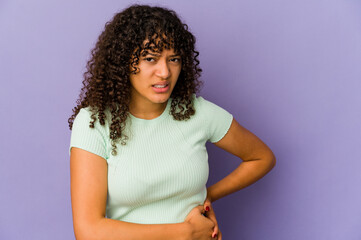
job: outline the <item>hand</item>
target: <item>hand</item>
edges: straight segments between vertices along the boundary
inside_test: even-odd
[[[186,217],[184,222],[187,223],[190,227],[191,232],[191,236],[190,239],[195,240],[213,240],[215,239],[211,237],[213,231],[214,225],[215,227],[214,222],[203,215],[205,212],[203,205],[200,205],[193,208]]]
[[[210,196],[209,198],[207,194],[207,197],[205,201],[203,206],[205,211],[205,216],[207,217],[214,222],[215,225],[214,230],[212,234],[212,237],[216,235],[217,233],[217,237],[213,239],[222,240],[222,235],[220,230],[219,229],[215,214],[215,213],[212,206],[211,205],[211,201]],[[207,212],[207,208],[208,206],[209,210]]]

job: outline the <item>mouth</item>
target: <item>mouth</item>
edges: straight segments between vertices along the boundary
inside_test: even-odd
[[[169,88],[169,83],[162,85],[158,84],[152,85],[152,88],[155,92],[160,93],[164,93],[168,91],[170,87]]]
[[[152,85],[152,87],[159,88],[165,88],[169,86],[169,83],[165,84],[158,84]]]

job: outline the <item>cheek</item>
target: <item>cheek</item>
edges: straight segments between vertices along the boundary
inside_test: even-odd
[[[145,89],[151,87],[150,84],[150,79],[151,79],[149,74],[147,74],[144,70],[140,72],[139,72],[131,77],[130,80],[131,85],[135,88],[138,89]]]
[[[132,74],[131,78],[130,76],[130,81],[131,85],[135,88],[139,88],[141,85],[141,80],[140,73],[134,74],[136,75]]]
[[[148,80],[151,75],[152,77],[152,75],[154,72],[155,71],[154,68],[147,66],[149,67],[143,66],[140,70],[138,74],[139,78],[143,80],[144,81]]]
[[[177,80],[181,72],[181,67],[180,67],[176,69],[175,72],[175,73]]]

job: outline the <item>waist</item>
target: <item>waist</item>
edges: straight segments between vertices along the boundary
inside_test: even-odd
[[[111,202],[108,202],[107,207],[107,217],[113,219],[129,222],[143,224],[158,224],[175,223],[179,223],[183,222],[186,217],[191,210],[195,207],[199,205],[203,205],[207,194],[206,186],[198,193],[192,196],[186,198],[176,197],[169,198],[163,199],[153,202],[147,203],[131,206],[122,206],[112,205]]]

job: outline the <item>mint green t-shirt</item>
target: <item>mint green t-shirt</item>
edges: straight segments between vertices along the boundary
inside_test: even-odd
[[[149,120],[138,118],[130,114],[126,122],[125,132],[129,138],[125,145],[117,144],[117,156],[112,156],[109,134],[109,125],[107,121],[103,127],[97,119],[94,129],[89,127],[90,117],[90,112],[88,108],[82,108],[74,120],[71,137],[69,152],[72,147],[77,147],[98,155],[107,160],[108,170],[108,191],[106,213],[108,218],[129,222],[147,224],[179,223],[184,221],[189,212],[197,205],[202,205],[207,195],[206,184],[209,174],[208,157],[207,150],[205,145],[207,141],[214,143],[222,139],[229,129],[234,116],[224,109],[200,96],[193,94],[194,106],[196,113],[189,119],[185,121],[175,121],[170,113],[171,97],[168,101],[164,112],[156,118]]]

